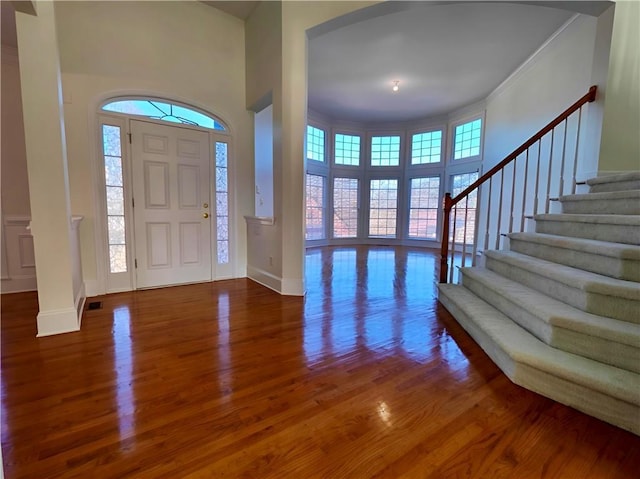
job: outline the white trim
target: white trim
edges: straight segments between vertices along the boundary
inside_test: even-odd
[[[261,217],[257,216],[245,215],[244,217],[248,225],[252,224],[269,225],[271,226],[275,224],[275,218],[273,217]]]
[[[247,268],[247,277],[252,280],[272,290],[281,295],[296,296],[304,296],[305,294],[304,283],[302,279],[292,278],[282,278],[260,268],[249,265]]]
[[[84,283],[82,283],[74,301],[77,316],[78,326],[78,330],[81,327],[82,317],[86,300],[85,288]]]
[[[249,265],[247,267],[247,277],[252,280],[280,294],[284,294],[281,292],[282,286],[282,278],[276,276],[271,273],[260,268]]]
[[[485,98],[486,103],[491,102],[494,98],[498,96],[514,81],[519,77],[533,64],[537,61],[537,57],[554,42],[559,35],[581,16],[580,14],[576,13],[557,30],[535,51],[519,66],[488,95]]]
[[[6,278],[2,278],[1,294],[8,294],[24,292],[37,291],[37,280],[35,275],[23,275],[19,276],[11,276]]]
[[[77,310],[74,308],[66,308],[64,309],[54,310],[43,312],[38,312],[37,319],[38,332],[37,337],[42,337],[65,333],[79,331],[80,329]]]
[[[31,220],[31,216],[21,215],[5,215],[3,222],[4,226],[21,226],[28,227]]]

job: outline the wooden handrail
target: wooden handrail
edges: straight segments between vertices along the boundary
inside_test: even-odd
[[[582,97],[569,107],[510,154],[484,174],[473,183],[454,198],[451,198],[450,192],[445,194],[443,208],[444,213],[443,220],[440,267],[440,283],[446,283],[448,266],[447,260],[449,237],[449,224],[451,208],[466,197],[494,175],[503,169],[520,155],[526,151],[543,137],[588,102],[592,102],[596,99],[597,87],[596,85],[590,87],[589,91]]]

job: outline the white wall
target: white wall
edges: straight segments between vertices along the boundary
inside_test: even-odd
[[[332,19],[363,8],[377,2],[332,2],[310,1],[306,2],[263,2],[252,14],[247,23],[247,104],[253,106],[270,93],[273,106],[274,145],[273,149],[274,175],[274,207],[275,225],[250,225],[251,233],[249,239],[249,271],[265,270],[279,286],[271,286],[284,294],[301,295],[304,291],[304,139],[307,109],[307,30]]]
[[[30,215],[29,190],[27,171],[21,92],[17,48],[2,46],[0,83],[1,87],[1,158],[2,181],[1,186],[2,210],[5,215]]]
[[[495,165],[589,90],[597,20],[585,15],[580,15],[549,43],[527,64],[505,84],[488,97],[486,106],[485,143],[484,152],[485,170]]]
[[[268,106],[254,115],[255,181],[255,215],[261,217],[273,217],[273,105]]]
[[[587,92],[591,84],[598,21],[593,16],[577,15],[518,70],[489,96],[486,101],[483,171],[487,171],[502,160]],[[500,199],[501,174],[494,176],[491,199],[491,215],[487,229],[487,217],[483,214],[479,217],[479,250],[496,248],[500,233],[530,229],[533,225],[522,217],[545,211],[546,203],[546,184],[549,173],[550,136],[546,136],[541,149],[539,202],[529,199],[523,205],[525,156],[521,156],[517,161],[517,168],[514,175],[513,163],[505,168],[502,212],[500,217],[496,209]],[[550,197],[558,196],[560,177],[564,178],[564,195],[571,192],[575,137],[573,133],[577,125],[577,116],[569,122],[565,155],[565,165],[564,174],[560,174],[563,130],[555,136],[551,176],[551,186]],[[537,169],[537,148],[531,150],[528,166],[527,183],[527,198],[531,198],[534,189]],[[577,177],[583,179],[595,170],[595,164],[578,161]],[[481,192],[481,210],[486,212],[489,186],[486,182]],[[582,137],[589,119],[587,106],[582,118]],[[549,202],[549,211],[554,213],[557,203]],[[512,221],[511,216],[512,195],[514,208]],[[500,239],[500,245],[504,245],[504,239]]]
[[[245,108],[244,25],[242,21],[199,2],[61,2],[56,4],[65,110],[72,212],[85,217],[80,227],[83,272],[86,283],[95,282],[104,263],[103,253],[96,250],[95,199],[101,192],[94,191],[93,182],[95,175],[97,148],[95,112],[101,100],[121,94],[136,93],[167,97],[195,105],[221,117],[230,127],[233,136],[234,152],[232,170],[234,175],[235,215],[232,219],[236,238],[236,276],[246,275],[246,232],[242,216],[253,212],[253,169],[251,116]]]
[[[1,223],[2,233],[0,256],[2,260],[2,283],[0,289],[2,293],[35,290],[36,280],[34,260],[33,239],[27,227],[30,220],[30,205],[21,92],[17,48],[3,45],[2,49],[0,78],[1,90],[1,170],[0,174],[1,182],[0,188],[2,219]]]
[[[614,26],[612,39],[606,91],[604,102],[604,119],[599,163],[598,168],[601,173],[632,170],[640,170],[640,31],[638,27],[640,19],[640,1],[617,1],[615,7]]]

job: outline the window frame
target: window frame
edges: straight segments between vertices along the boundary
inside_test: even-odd
[[[485,128],[485,110],[479,113],[477,112],[463,116],[457,117],[452,121],[450,121],[448,126],[449,132],[448,136],[447,163],[454,165],[459,165],[483,161]],[[481,120],[479,154],[459,159],[454,159],[455,151],[455,146],[456,128],[470,122]]]
[[[217,116],[195,106],[178,101],[154,96],[128,95],[106,99],[101,102],[99,108],[100,113],[111,115],[121,115],[153,121],[161,121],[159,122],[189,127],[203,128],[208,131],[214,131],[220,133],[229,133],[229,128],[227,124]],[[209,118],[220,125],[222,129],[208,127],[190,123],[173,122],[159,118],[155,118],[147,115],[140,115],[133,113],[126,113],[103,109],[110,104],[125,101],[154,101],[180,107],[193,111]]]
[[[360,171],[363,167],[364,163],[366,160],[365,148],[366,136],[365,132],[359,130],[343,128],[331,128],[331,160],[330,164],[332,169],[342,169],[350,171]],[[336,134],[351,136],[356,136],[360,138],[359,165],[349,165],[337,163],[336,164],[335,149]]]
[[[328,166],[330,162],[328,161],[330,152],[328,142],[329,144],[328,138],[330,134],[330,129],[318,122],[314,121],[308,121],[305,127],[304,147],[304,151],[305,161],[307,165],[311,164],[324,165]],[[322,161],[313,159],[308,157],[308,131],[309,127],[311,127],[323,131],[324,135],[324,143],[323,148],[324,160]]]
[[[405,168],[406,160],[406,134],[404,130],[390,129],[391,130],[382,129],[378,130],[370,130],[366,132],[366,155],[364,168],[366,172],[385,171],[389,172],[394,171],[401,171]],[[373,137],[385,137],[398,136],[400,140],[398,165],[391,165],[375,166],[371,164],[372,148],[372,141]]]
[[[439,123],[417,128],[413,128],[406,131],[407,139],[406,165],[409,170],[428,168],[440,168],[444,165],[447,151],[447,128],[446,124]],[[413,136],[417,134],[430,133],[437,131],[441,132],[440,158],[438,162],[423,163],[417,164],[412,163]]]

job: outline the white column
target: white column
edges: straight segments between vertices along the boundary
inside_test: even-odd
[[[16,19],[20,68],[31,209],[31,226],[34,243],[36,272],[38,287],[39,311],[37,319],[39,336],[43,336],[79,330],[78,314],[75,307],[72,280],[71,219],[59,57],[54,11],[54,2],[43,1],[36,4],[37,15],[16,12]]]

